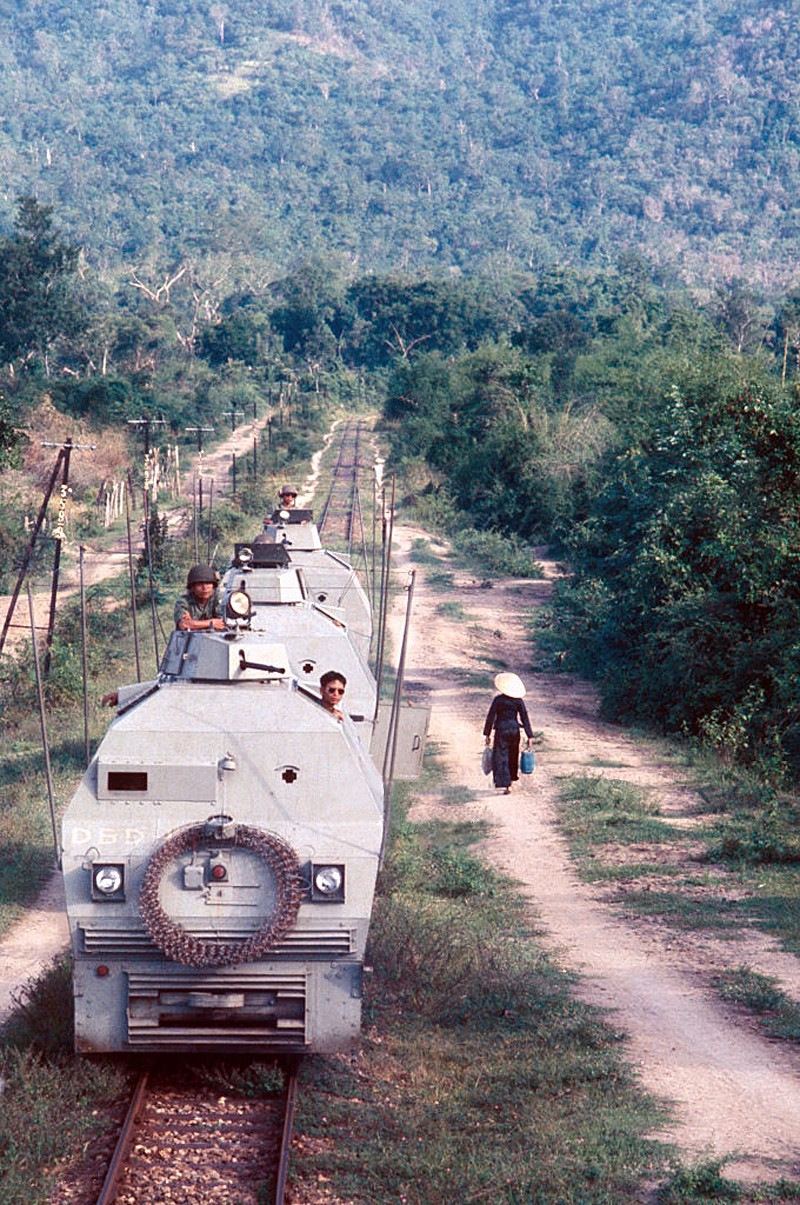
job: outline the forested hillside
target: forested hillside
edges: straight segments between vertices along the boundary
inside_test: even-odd
[[[557,262],[615,263],[621,250],[635,248],[651,262],[697,283],[746,278],[773,290],[790,284],[800,247],[797,206],[800,178],[800,67],[796,13],[758,0],[574,0],[350,0],[346,3],[270,0],[244,5],[176,0],[142,3],[137,0],[4,0],[0,69],[2,204],[0,217],[10,229],[17,196],[28,193],[55,205],[65,229],[101,266],[163,269],[187,260],[218,275],[233,263],[248,280],[283,269],[308,253],[339,254],[364,269],[541,267]]]

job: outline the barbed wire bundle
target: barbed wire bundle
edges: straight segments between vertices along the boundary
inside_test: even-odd
[[[231,966],[259,960],[286,935],[295,922],[301,901],[303,886],[299,862],[293,849],[277,835],[250,826],[238,825],[231,839],[225,842],[226,848],[235,847],[249,850],[258,855],[276,877],[276,906],[256,932],[242,942],[224,942],[198,938],[167,914],[159,899],[160,884],[167,867],[177,858],[210,843],[205,823],[188,826],[168,836],[149,861],[141,889],[139,905],[141,918],[152,940],[171,959],[183,965],[196,967]]]

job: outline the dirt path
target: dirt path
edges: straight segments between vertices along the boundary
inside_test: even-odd
[[[462,575],[446,593],[426,586],[424,570],[418,569],[407,675],[410,687],[433,704],[431,735],[440,744],[452,783],[471,788],[474,801],[457,805],[434,798],[420,800],[411,818],[487,819],[493,827],[484,849],[491,862],[520,882],[536,910],[547,940],[564,966],[580,972],[579,993],[587,1001],[611,1011],[609,1019],[629,1036],[628,1055],[646,1089],[675,1104],[675,1124],[661,1136],[678,1144],[688,1158],[733,1156],[725,1174],[748,1182],[800,1175],[800,1057],[794,1048],[763,1039],[715,998],[708,986],[708,973],[718,965],[744,964],[781,978],[785,990],[800,1000],[800,963],[754,932],[744,946],[681,940],[646,921],[626,923],[595,889],[577,881],[555,821],[559,778],[583,772],[628,780],[656,791],[663,814],[689,824],[701,805],[654,749],[627,737],[621,729],[599,722],[593,690],[567,674],[530,673],[532,649],[526,638],[522,615],[545,602],[558,567],[548,564],[543,582],[495,582],[490,589]],[[522,779],[509,798],[495,792],[481,772],[482,724],[493,692],[470,684],[481,670],[488,684],[499,659],[522,676],[528,686],[527,703],[534,731],[543,732],[534,776]],[[424,533],[401,528],[395,565],[409,564],[408,549]],[[459,605],[464,610],[460,623],[452,618]]]

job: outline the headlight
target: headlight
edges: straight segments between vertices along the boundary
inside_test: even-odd
[[[334,894],[340,890],[342,882],[342,873],[337,867],[331,866],[322,868],[315,873],[315,888],[323,894],[328,895]]]
[[[344,902],[344,866],[340,864],[315,864],[312,869],[312,900],[319,902]]]
[[[92,899],[99,900],[117,902],[124,900],[124,866],[119,864],[95,864],[92,868]]]
[[[249,595],[245,591],[239,590],[235,590],[228,596],[227,605],[228,614],[238,619],[244,619],[249,616],[251,607]]]

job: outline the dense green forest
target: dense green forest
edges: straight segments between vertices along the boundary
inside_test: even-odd
[[[792,285],[800,244],[797,197],[800,174],[800,65],[796,13],[758,0],[578,0],[349,0],[268,0],[248,5],[171,0],[163,3],[17,0],[2,5],[4,35],[0,49],[0,169],[0,222],[10,231],[18,195],[29,194],[56,206],[65,231],[101,269],[133,272],[152,289],[183,264],[199,288],[224,278],[230,286],[257,287],[311,254],[325,254],[366,271],[543,269],[565,263],[605,268],[630,248],[666,274],[709,286],[742,278],[773,295]]]

